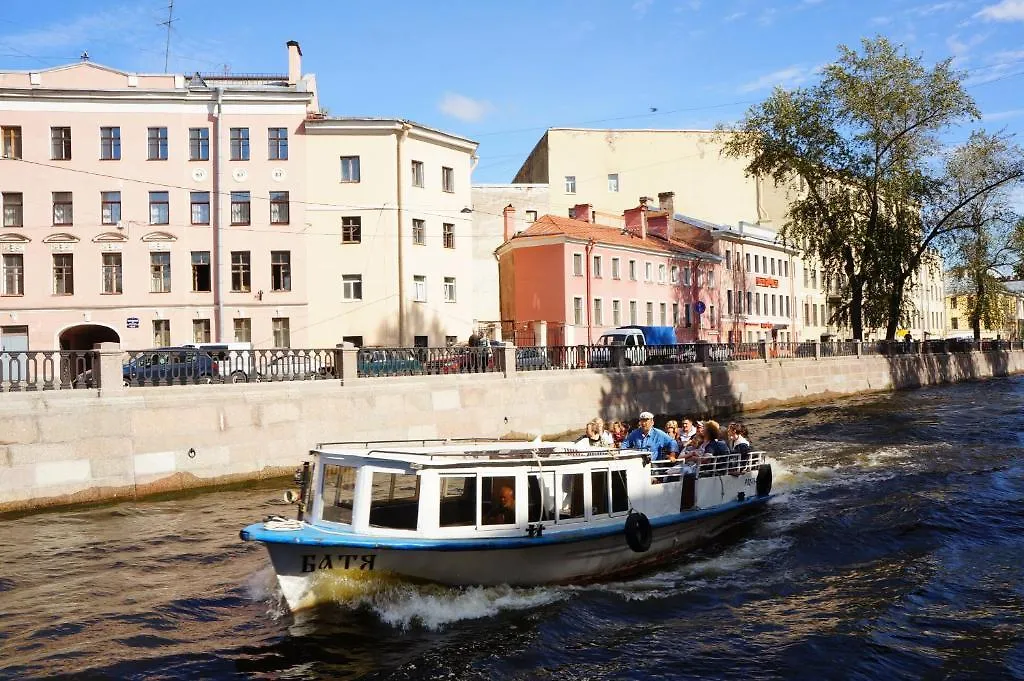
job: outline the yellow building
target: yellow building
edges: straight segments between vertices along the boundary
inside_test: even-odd
[[[1015,340],[1020,338],[1020,324],[1022,307],[1024,307],[1024,295],[1012,291],[999,295],[998,316],[993,328],[986,326],[983,321],[981,325],[981,339],[994,339],[998,336],[1005,340]],[[946,337],[973,337],[970,316],[970,311],[974,304],[974,295],[948,295],[945,300],[947,317],[950,322]]]

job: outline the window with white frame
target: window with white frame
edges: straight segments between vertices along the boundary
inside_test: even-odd
[[[341,182],[346,183],[360,183],[360,156],[340,156],[340,168]]]
[[[574,276],[583,276],[583,254],[579,253],[573,253],[573,272]]]
[[[594,255],[592,258],[592,271],[593,277],[598,278],[602,278],[602,257],[598,255]]]
[[[234,342],[251,342],[252,334],[252,327],[251,318],[233,318]]]
[[[247,292],[251,291],[251,255],[249,251],[231,251],[231,292]]]
[[[619,175],[616,173],[612,174],[608,174],[607,178],[608,182],[608,191],[615,193],[619,192]]]
[[[290,348],[290,322],[289,318],[276,317],[272,319],[272,330],[275,348]]]
[[[579,326],[583,324],[583,319],[584,315],[583,310],[583,298],[577,296],[573,298],[573,321],[574,325]]]
[[[667,303],[661,302],[659,305],[659,309],[660,325],[664,326],[668,324],[667,317]]]
[[[638,324],[638,306],[637,301],[634,300],[629,302],[629,324]]]
[[[706,270],[706,286],[710,288],[715,286],[715,282],[713,270]]]
[[[724,255],[725,259],[725,269],[731,269],[731,250],[726,250]]]
[[[455,189],[454,172],[453,168],[447,167],[442,167],[442,190],[447,193],[454,193]]]
[[[687,266],[683,268],[683,282],[685,286],[690,286],[692,282],[691,277],[691,267]]]
[[[170,334],[170,320],[162,319],[152,321],[153,333],[153,339],[154,347],[165,347],[171,345]]]
[[[646,302],[646,325],[654,325],[654,309],[653,302]]]
[[[351,301],[362,300],[363,296],[362,287],[362,276],[358,274],[347,274],[342,276],[342,299],[346,301]]]
[[[100,160],[120,160],[121,156],[121,144],[120,127],[100,127],[101,136],[100,145]]]
[[[658,269],[658,282],[664,284],[666,280],[666,276],[667,266],[664,264],[659,264]]]
[[[443,283],[444,301],[447,302],[452,303],[456,302],[456,281],[455,277],[444,277]]]
[[[678,326],[679,322],[679,304],[676,302],[672,302],[672,326]]]
[[[676,265],[672,265],[670,272],[670,283],[677,284],[679,280],[679,267]]]
[[[427,302],[427,284],[425,275],[414,275],[413,280],[413,289],[414,301],[419,302]]]
[[[442,227],[443,247],[447,249],[455,249],[454,233],[455,225],[452,223],[443,223]]]
[[[170,252],[154,252],[150,254],[151,266],[151,292],[156,293],[167,293],[171,292],[171,277],[170,256]]]
[[[24,254],[9,254],[5,253],[2,257],[2,280],[3,288],[0,294],[7,296],[24,296]]]
[[[621,278],[620,265],[620,258],[614,256],[611,260],[611,273],[612,279],[617,280]]]
[[[622,324],[622,318],[621,301],[617,299],[612,299],[612,324],[617,327]]]
[[[645,262],[645,281],[649,282],[653,281],[653,264],[650,262]]]
[[[568,174],[565,178],[565,194],[576,194],[576,177]]]
[[[599,298],[595,298],[593,301],[593,315],[592,324],[598,326],[603,326],[603,300]]]
[[[424,169],[424,165],[422,161],[412,160],[411,163],[411,172],[412,186],[421,188],[425,186]]]
[[[419,219],[412,219],[412,241],[414,245],[425,245],[425,220]]]
[[[633,281],[637,281],[637,260],[630,259],[628,263],[629,275],[629,279]]]

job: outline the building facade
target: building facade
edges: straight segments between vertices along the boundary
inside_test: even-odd
[[[249,341],[264,348],[306,343],[307,312],[304,188],[307,163],[301,130],[307,115],[318,107],[314,77],[301,75],[301,52],[297,43],[288,43],[288,74],[241,77],[126,73],[86,61],[39,72],[0,72],[0,133],[3,137],[0,180],[3,205],[0,337],[6,350],[86,349],[97,342],[114,341],[129,349],[198,341]]]
[[[477,142],[400,119],[356,118],[312,118],[305,123],[308,151],[307,214],[309,255],[309,340],[315,347],[332,346],[343,341],[362,346],[438,346],[467,340],[474,326],[474,246],[470,180]]]

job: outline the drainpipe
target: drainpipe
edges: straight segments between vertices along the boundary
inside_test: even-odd
[[[405,315],[406,305],[404,289],[403,230],[403,206],[402,157],[402,143],[406,138],[411,127],[407,122],[402,121],[396,135],[396,194],[397,208],[396,212],[397,224],[397,265],[398,287],[398,347],[405,347]]]
[[[211,281],[215,308],[215,342],[224,342],[224,321],[222,256],[223,238],[221,227],[221,211],[222,207],[221,192],[221,119],[224,91],[222,87],[216,87],[216,101],[213,113],[212,160],[212,213],[213,249],[211,261],[213,276]]]
[[[592,251],[595,245],[594,239],[590,239],[587,243],[585,250],[585,273],[586,277],[585,281],[586,289],[585,307],[587,328],[587,334],[588,346],[593,345],[592,336],[592,314],[591,309],[592,305],[591,296],[591,271]]]

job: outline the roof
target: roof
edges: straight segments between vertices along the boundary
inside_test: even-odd
[[[643,239],[621,228],[547,214],[541,217],[529,227],[513,236],[513,240],[531,237],[548,236],[563,236],[587,241],[591,240],[602,245],[641,248],[665,253],[687,255],[694,257],[717,257],[710,253],[698,250],[654,236],[649,235]]]
[[[320,443],[312,452],[331,457],[345,457],[372,461],[406,463],[415,468],[430,468],[458,466],[527,462],[535,462],[539,458],[547,459],[546,465],[560,460],[568,463],[588,459],[633,458],[643,454],[639,451],[581,447],[571,442],[480,441],[471,439],[467,441],[451,440],[408,442],[390,442]]]

